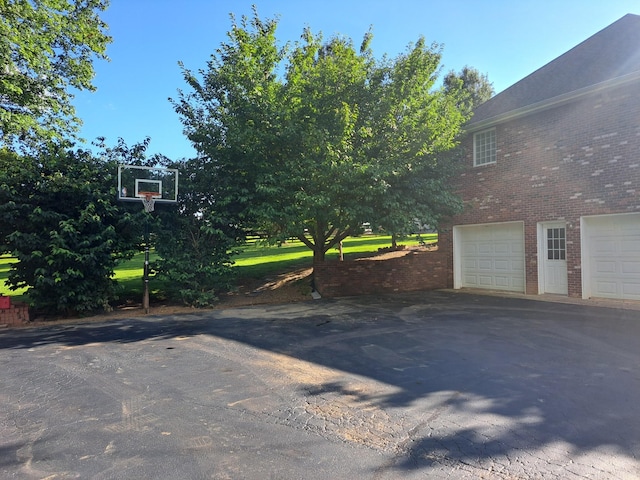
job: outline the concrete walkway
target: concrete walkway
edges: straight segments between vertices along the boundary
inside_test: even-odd
[[[598,298],[585,299],[552,294],[529,295],[518,293],[495,290],[484,290],[466,289],[443,289],[442,292],[447,292],[453,294],[459,293],[466,294],[520,299],[556,303],[587,306],[588,307],[601,307],[615,309],[635,310],[640,311],[640,300],[625,300]]]

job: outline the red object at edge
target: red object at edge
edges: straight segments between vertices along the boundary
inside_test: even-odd
[[[11,305],[10,297],[6,296],[0,296],[0,309],[8,309],[12,306]]]

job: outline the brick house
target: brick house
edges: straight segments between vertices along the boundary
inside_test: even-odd
[[[465,201],[465,210],[440,230],[439,246],[448,253],[453,267],[453,287],[506,290],[529,294],[549,293],[586,298],[595,297],[640,300],[640,15],[627,15],[478,107],[467,127],[465,166],[455,179],[456,189]]]

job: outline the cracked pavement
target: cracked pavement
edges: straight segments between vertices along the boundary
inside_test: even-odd
[[[119,478],[296,479],[367,478],[379,480],[400,478],[461,479],[633,479],[640,478],[640,311],[564,304],[445,291],[329,300],[173,315],[0,331],[0,477],[28,479]]]

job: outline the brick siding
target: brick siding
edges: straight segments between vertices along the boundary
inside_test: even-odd
[[[537,238],[537,222],[562,220],[567,224],[567,255],[569,296],[580,297],[581,290],[580,217],[589,215],[640,212],[640,85],[635,82],[626,86],[609,89],[551,109],[496,125],[497,159],[495,164],[473,167],[473,135],[469,135],[463,144],[466,152],[465,167],[455,180],[455,188],[465,201],[466,209],[446,226],[514,221],[525,221],[526,293],[538,293]],[[451,236],[446,235],[438,240],[440,247],[452,257],[453,247]]]

